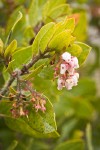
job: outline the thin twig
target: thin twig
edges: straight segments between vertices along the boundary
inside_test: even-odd
[[[18,71],[20,72],[19,76],[23,75],[28,73],[28,71],[39,59],[43,59],[51,57],[49,56],[51,55],[46,55],[49,51],[48,52],[48,48],[44,53],[40,54],[37,55],[33,57],[34,58],[30,60],[30,62],[23,66],[21,70]],[[4,93],[5,95],[8,89],[14,81],[16,77],[11,75],[10,79],[8,81],[5,85],[1,90],[0,95],[4,95]],[[0,100],[3,98],[0,96]],[[13,73],[14,74],[16,71],[13,72]]]
[[[7,83],[5,85],[1,90],[0,95],[4,95],[7,91],[9,87],[13,82],[15,79],[15,78],[11,76]],[[0,96],[0,100],[2,97],[3,96]]]
[[[20,73],[18,69],[17,74],[17,100],[19,100],[21,95],[21,88],[20,81],[20,77],[19,79]]]

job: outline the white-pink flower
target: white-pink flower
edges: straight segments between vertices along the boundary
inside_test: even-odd
[[[73,88],[72,87],[77,85],[78,81],[79,75],[78,73],[73,73],[75,74],[71,76],[67,79],[65,83],[65,87],[69,90]]]
[[[58,66],[59,70],[56,71],[55,69],[55,72],[58,79],[58,90],[62,90],[64,86],[65,87],[69,90],[73,88],[72,87],[77,85],[79,76],[79,73],[76,73],[76,69],[79,68],[78,60],[77,57],[73,56],[71,56],[71,54],[67,52],[63,53],[61,57],[62,59],[62,61],[60,60],[61,61]]]
[[[62,90],[62,89],[64,86],[65,82],[62,78],[58,78],[58,87],[57,88],[58,90]]]
[[[76,72],[75,75],[79,80],[79,73]]]
[[[69,63],[71,67],[71,68],[75,68],[75,69],[79,68],[78,60],[77,57],[73,57],[72,55],[71,60]]]
[[[73,77],[72,75],[73,82],[73,86],[76,86],[78,82],[79,74],[78,73],[74,73]]]
[[[66,52],[62,54],[62,59],[66,61],[68,64],[71,60],[71,54],[67,52]]]
[[[70,78],[66,80],[65,85],[65,86],[67,90],[71,90],[73,86],[73,80],[74,79]]]
[[[75,71],[75,69],[71,67],[69,67],[68,70],[69,75],[73,75]]]
[[[66,64],[61,64],[60,69],[60,74],[65,74],[65,73],[67,69]]]

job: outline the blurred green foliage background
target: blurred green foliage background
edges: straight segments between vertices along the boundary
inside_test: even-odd
[[[76,14],[80,13],[80,20],[78,25],[75,30],[75,35],[79,41],[83,41],[92,46],[92,50],[87,60],[83,66],[79,70],[80,74],[80,78],[78,86],[69,91],[64,90],[60,92],[56,89],[56,85],[55,81],[42,79],[39,76],[34,82],[34,86],[38,91],[42,91],[53,103],[56,116],[57,123],[58,129],[60,136],[59,138],[52,139],[37,139],[33,137],[17,132],[10,130],[7,126],[3,118],[0,118],[0,150],[14,150],[12,149],[19,150],[43,150],[60,149],[64,150],[60,147],[56,148],[59,144],[61,144],[66,141],[74,139],[74,140],[81,139],[85,140],[85,150],[100,150],[100,0],[68,0],[67,3],[71,5],[72,10],[71,11]],[[11,23],[11,19],[16,15],[17,10],[21,10],[24,14],[30,6],[31,0],[0,0],[0,37],[5,38],[3,35],[4,29],[5,27],[7,32],[9,31],[9,27]],[[22,20],[21,25],[22,28],[17,29],[20,32],[15,32],[13,36],[15,36],[19,42],[19,46],[22,45],[26,45],[35,34],[32,29],[29,28],[23,35],[23,31],[25,30],[26,23],[25,25]],[[39,22],[35,22],[37,15],[31,21],[35,31],[35,25]],[[45,22],[49,22],[51,20],[46,19]],[[38,17],[38,21],[42,20],[41,19],[41,14],[39,19]],[[71,150],[79,150],[74,148]],[[43,5],[40,0],[40,5]],[[1,77],[0,82],[3,82]],[[44,0],[45,4],[46,0]],[[67,150],[67,146],[65,149]],[[40,8],[39,11],[40,14]]]

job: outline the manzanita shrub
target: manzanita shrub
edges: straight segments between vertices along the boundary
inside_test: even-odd
[[[50,92],[49,87],[52,89],[55,84],[57,90],[61,90],[60,93],[63,92],[63,88],[67,90],[71,90],[74,86],[78,86],[79,74],[80,67],[86,59],[91,49],[91,47],[77,40],[77,33],[76,33],[79,21],[79,14],[72,14],[70,6],[66,4],[66,0],[33,0],[28,8],[21,6],[15,9],[15,10],[10,16],[7,22],[6,28],[0,28],[2,31],[0,34],[0,77],[2,82],[0,82],[0,116],[4,117],[6,123],[8,127],[19,132],[27,134],[32,136],[41,138],[46,137],[58,137],[59,135],[56,124],[55,114],[52,103],[52,99],[50,99],[44,94],[46,90]],[[67,143],[65,150],[70,149],[70,145],[76,145],[76,150],[83,150],[83,142],[80,140],[72,143]],[[38,90],[37,86],[37,82],[39,82],[38,85],[41,88],[43,83],[46,89]],[[48,80],[48,86],[45,85],[45,82],[42,82],[43,79]],[[63,146],[58,146],[57,150],[63,149],[64,150]],[[52,97],[56,99],[56,91],[54,96]],[[52,81],[49,86],[49,80]],[[36,79],[39,77],[40,80]]]

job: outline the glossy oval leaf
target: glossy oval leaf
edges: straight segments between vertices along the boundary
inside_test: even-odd
[[[46,2],[43,9],[43,15],[44,21],[45,19],[48,15],[49,12],[50,14],[50,10],[51,11],[56,7],[61,6],[59,5],[65,4],[66,0],[59,0],[53,1],[55,0],[49,0],[48,2],[47,0],[47,4]]]
[[[58,18],[59,17],[67,15],[70,11],[70,8],[68,4],[63,4],[59,6],[54,8],[55,9],[51,9],[53,10],[49,12],[47,16],[46,22],[51,21]]]
[[[83,64],[91,50],[91,47],[81,42],[76,42],[76,44],[80,46],[82,49],[82,51],[79,57],[78,58],[80,66],[82,64]]]
[[[13,54],[17,47],[17,41],[15,40],[13,40],[6,49],[4,55],[5,58],[7,58]]]
[[[72,18],[69,18],[65,19],[65,20],[60,22],[55,25],[56,26],[55,29],[56,27],[54,35],[55,36],[60,33],[66,30],[70,30],[71,34],[74,30],[75,26],[75,20]]]
[[[76,44],[72,44],[71,46],[67,48],[67,52],[71,53],[72,56],[76,56],[76,57],[80,56],[81,52],[82,52],[82,48],[78,45]]]
[[[54,75],[54,71],[52,67],[50,66],[46,66],[48,67],[44,67],[40,73],[37,75],[40,77],[47,80],[53,80]]]
[[[42,17],[42,10],[44,6],[44,4],[48,1],[46,0],[32,0],[29,7],[28,12],[28,18],[29,22],[32,27],[36,27],[36,26],[40,21],[41,23]]]
[[[13,54],[12,58],[12,62],[8,65],[9,71],[10,69],[11,68],[16,69],[17,68],[21,68],[22,66],[23,65],[29,61],[31,59],[32,55],[32,46],[28,46],[30,47],[22,48],[21,48]]]
[[[50,101],[46,98],[46,112],[44,113],[39,111],[37,112],[30,106],[28,107],[29,111],[28,119],[27,117],[13,118],[11,114],[10,110],[12,106],[12,102],[6,101],[7,100],[2,100],[0,103],[0,114],[1,116],[6,118],[6,122],[8,126],[12,129],[23,133],[26,134],[37,137],[56,137],[58,136],[55,119],[55,115],[53,109],[53,107]]]
[[[48,46],[49,43],[51,39],[52,38],[55,31],[55,24],[51,26],[51,29],[50,27],[48,31],[47,29],[47,32],[42,38],[40,41],[39,48],[41,51],[42,52],[44,52]]]
[[[40,50],[41,52],[40,46],[39,48],[40,42],[44,36],[48,33],[49,30],[52,29],[53,25],[54,27],[54,23],[50,22],[52,23],[49,23],[42,27],[38,33],[32,45],[32,50],[33,54],[37,54]],[[44,47],[45,47],[45,46],[44,45]]]
[[[67,48],[70,43],[71,34],[70,31],[66,30],[60,33],[56,36],[54,36],[54,39],[53,37],[48,46],[51,50],[54,49],[56,50],[54,51],[60,51],[64,48],[65,50],[66,46]]]
[[[28,75],[25,75],[24,78],[24,80],[29,80],[33,78],[34,77],[39,74],[40,71],[41,73],[42,68],[43,70],[44,65],[40,65],[39,67],[33,70],[30,71],[32,72]]]
[[[17,24],[21,19],[23,15],[22,14],[19,10],[19,13],[12,27],[11,28],[7,37],[5,45],[7,45],[12,34],[14,29]]]

